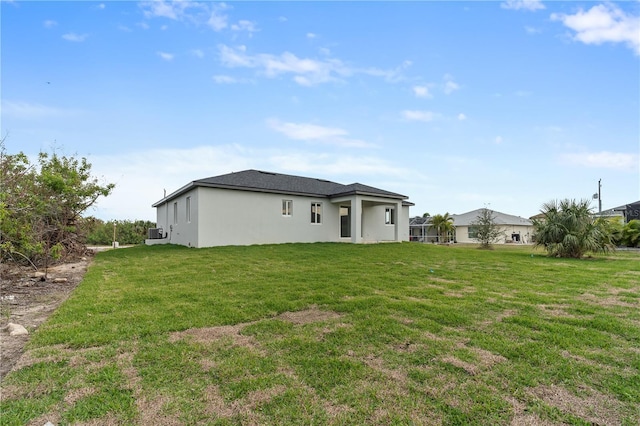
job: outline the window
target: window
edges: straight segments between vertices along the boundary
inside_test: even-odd
[[[321,224],[322,207],[322,203],[311,203],[311,223],[314,224]]]
[[[468,238],[471,239],[477,239],[478,237],[478,230],[479,232],[478,226],[469,226],[468,229]]]
[[[282,216],[289,217],[293,216],[292,215],[292,200],[282,200]]]
[[[186,198],[186,219],[187,223],[190,223],[191,221],[191,198],[190,196]]]
[[[385,224],[388,225],[394,225],[395,223],[395,209],[391,208],[385,208]]]
[[[176,202],[174,202],[173,209],[173,223],[176,224],[178,223],[178,203]]]

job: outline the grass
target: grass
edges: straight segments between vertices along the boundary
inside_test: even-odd
[[[403,243],[371,245],[331,244],[302,244],[196,249],[168,246],[137,247],[100,253],[74,293],[32,337],[22,367],[4,378],[0,425],[44,424],[48,419],[58,424],[180,424],[217,425],[250,424],[596,424],[638,425],[640,416],[640,255],[628,252],[581,260],[549,258],[528,247],[501,247],[491,252],[463,246],[440,246]]]

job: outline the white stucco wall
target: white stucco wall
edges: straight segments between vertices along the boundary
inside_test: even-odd
[[[385,212],[386,208],[391,208],[395,210],[395,217],[399,230],[402,229],[404,220],[400,219],[403,214],[402,207],[399,212],[396,204],[377,204],[365,203],[365,208],[363,212],[363,238],[365,242],[392,241],[396,241],[396,224],[385,224]],[[407,228],[405,234],[408,234],[408,220],[405,225]]]
[[[200,187],[199,208],[199,238],[200,246],[239,245],[297,242],[339,241],[339,206],[329,203],[327,199],[276,194]],[[311,202],[322,202],[321,224],[311,224]],[[282,203],[284,199],[293,201],[292,216],[282,216]]]
[[[158,226],[163,228],[164,233],[168,234],[168,242],[174,244],[179,244],[194,247],[199,247],[198,236],[198,188],[195,188],[178,197],[157,207],[157,216]],[[191,198],[191,220],[187,222],[187,198]],[[177,203],[177,219],[175,215],[174,203]]]
[[[168,235],[170,243],[196,247],[304,242],[359,242],[396,241],[396,232],[400,241],[408,241],[409,208],[401,206],[401,201],[392,199],[387,200],[373,197],[349,196],[333,200],[318,198],[215,188],[197,187],[157,207],[157,223]],[[340,238],[340,206],[350,206],[352,214],[351,231],[352,237]],[[322,203],[322,224],[311,223],[311,202]],[[397,226],[385,224],[385,210],[388,206],[395,209]],[[359,203],[362,221],[361,238],[356,238],[356,212]],[[292,200],[292,216],[282,216],[282,200]],[[186,220],[186,198],[191,196],[191,223]],[[174,218],[174,203],[177,203],[177,219]]]
[[[500,231],[504,233],[504,238],[499,238],[495,244],[503,244],[507,242],[511,242],[512,234],[520,234],[520,239],[519,243],[523,243],[530,244],[533,233],[533,226],[519,225],[505,225],[500,227]],[[459,243],[477,243],[477,240],[468,238],[468,226],[456,226],[456,241]]]

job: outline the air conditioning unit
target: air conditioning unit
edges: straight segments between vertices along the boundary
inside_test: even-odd
[[[151,239],[161,239],[163,235],[163,231],[162,228],[149,228],[148,231],[148,238]]]

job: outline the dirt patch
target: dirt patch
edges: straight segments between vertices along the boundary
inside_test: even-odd
[[[287,388],[283,385],[279,385],[268,389],[260,391],[249,392],[246,397],[242,399],[227,403],[222,396],[218,386],[208,386],[205,392],[206,413],[210,416],[217,418],[230,418],[236,416],[244,416],[246,424],[261,424],[256,414],[257,409],[259,406],[269,402],[274,398],[286,392]]]
[[[481,367],[486,368],[490,368],[497,364],[508,361],[507,359],[501,355],[479,348],[475,347],[466,347],[470,350],[478,357]]]
[[[187,338],[194,342],[206,344],[218,341],[222,339],[230,339],[233,347],[245,347],[260,351],[258,343],[253,336],[248,336],[240,334],[243,328],[253,323],[242,323],[234,325],[200,328],[187,330],[180,332],[174,332],[169,337],[169,342],[174,342]]]
[[[479,371],[478,367],[473,364],[463,361],[455,357],[451,356],[443,357],[441,361],[452,365],[463,370],[468,374],[472,376],[476,375]]]
[[[0,264],[0,335],[2,342],[0,349],[0,382],[14,366],[23,353],[24,347],[29,339],[29,335],[11,336],[8,330],[8,323],[20,324],[31,333],[39,327],[72,292],[83,278],[89,264],[93,256],[86,256],[73,262],[55,265],[47,269],[46,278],[42,273],[37,273],[31,268],[18,267],[6,264]]]
[[[280,314],[277,318],[299,325],[325,321],[327,320],[340,318],[342,316],[335,312],[321,310],[316,306],[314,305],[304,311],[288,312]]]
[[[512,396],[509,396],[504,399],[511,404],[514,414],[510,423],[510,426],[554,426],[555,424],[546,420],[541,419],[539,416],[533,413],[527,412],[527,405]]]
[[[567,412],[582,419],[588,423],[602,425],[617,425],[621,424],[621,420],[617,414],[620,408],[620,403],[616,400],[584,385],[580,390],[581,397],[559,386],[552,385],[550,386],[538,386],[529,390],[529,392],[549,405],[555,407],[564,412]]]

